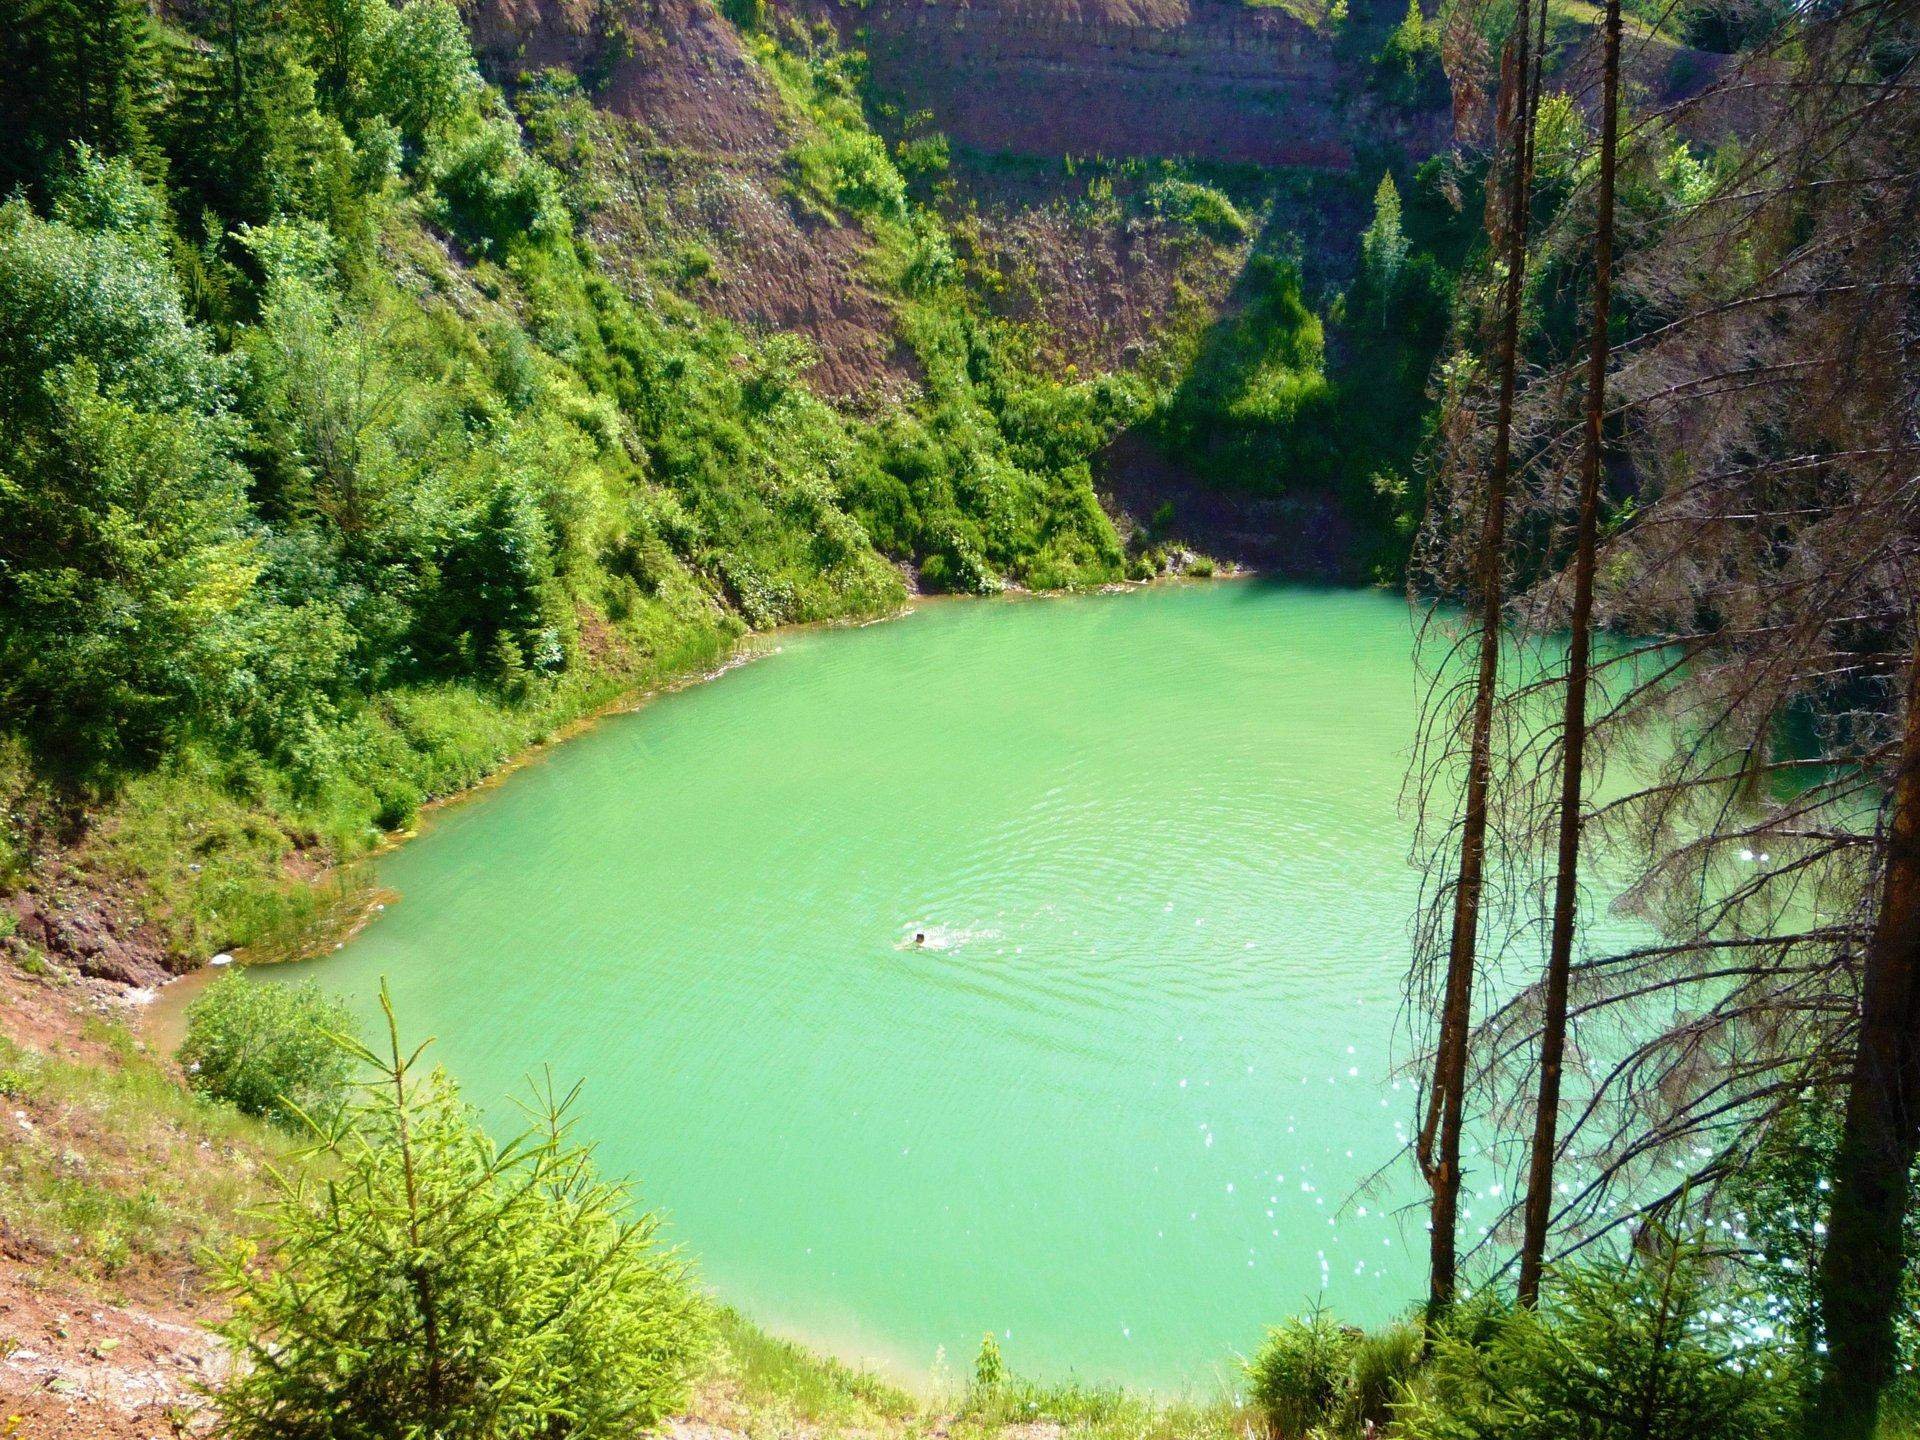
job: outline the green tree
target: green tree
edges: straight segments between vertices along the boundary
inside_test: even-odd
[[[226,1434],[237,1440],[383,1440],[414,1434],[443,1440],[631,1436],[681,1404],[708,1339],[704,1313],[679,1259],[660,1245],[656,1216],[631,1213],[627,1191],[597,1178],[590,1153],[569,1138],[571,1095],[537,1092],[531,1129],[501,1146],[490,1140],[443,1071],[421,1069],[421,1050],[404,1052],[385,992],[387,1055],[352,1047],[371,1077],[337,1121],[316,1128],[311,1156],[318,1164],[281,1173],[266,1213],[269,1266],[237,1252],[225,1271],[236,1312],[224,1330],[248,1362],[216,1399]]]
[[[142,0],[0,0],[0,31],[13,49],[0,73],[0,192],[22,188],[41,197],[75,141],[109,154],[134,156],[151,165],[154,158],[149,139],[149,118],[157,99],[158,75],[151,18]]]
[[[1402,227],[1402,206],[1397,188],[1390,173],[1384,173],[1375,193],[1373,216],[1362,237],[1361,255],[1364,272],[1372,290],[1383,328],[1387,324],[1388,312],[1400,272],[1407,258],[1409,243]]]
[[[1373,64],[1372,85],[1392,106],[1411,111],[1433,109],[1448,102],[1448,81],[1441,59],[1438,27],[1425,21],[1418,0],[1410,0],[1402,20],[1388,35]]]
[[[139,200],[142,189],[123,160],[90,169],[83,155],[82,183],[58,201],[64,213],[118,215],[128,230],[90,231],[35,216],[19,201],[0,209],[0,707],[42,753],[85,771],[151,755],[214,708],[237,660],[236,612],[248,597],[257,570],[220,363],[182,314],[178,294]]]
[[[1299,1440],[1331,1418],[1344,1396],[1358,1333],[1341,1327],[1327,1311],[1317,1309],[1306,1316],[1292,1318],[1271,1329],[1247,1366],[1252,1398],[1280,1440]]]
[[[331,285],[328,236],[317,226],[283,223],[246,231],[243,237],[267,276],[259,324],[246,335],[251,407],[271,458],[270,504],[281,515],[322,520],[350,551],[359,549],[383,519],[406,470],[392,442],[409,406],[408,386],[383,353],[385,337],[375,316],[357,316],[351,323]]]
[[[411,0],[377,36],[370,59],[368,104],[396,126],[404,140],[417,152],[437,133],[473,104],[481,87],[461,13],[449,0]]]
[[[351,1033],[351,1019],[343,1003],[326,995],[311,981],[296,986],[249,979],[238,972],[218,978],[186,1011],[186,1034],[176,1056],[186,1071],[190,1087],[250,1114],[272,1117],[286,1124],[297,1124],[300,1116],[326,1115],[345,1097],[350,1057],[337,1038]]]
[[[316,78],[279,9],[267,0],[213,0],[204,15],[203,46],[177,47],[174,64],[178,101],[168,111],[168,146],[178,177],[222,222],[261,225],[285,214],[325,219],[344,232],[354,204],[355,154],[339,121],[322,110]]]
[[[1437,1333],[1431,1366],[1394,1412],[1395,1433],[1409,1440],[1780,1440],[1792,1433],[1799,1399],[1798,1373],[1788,1352],[1741,1323],[1733,1294],[1710,1295],[1699,1246],[1661,1238],[1650,1255],[1562,1268],[1552,1276],[1536,1307],[1499,1311],[1472,1303]]]
[[[366,113],[366,94],[373,67],[373,55],[383,33],[393,22],[393,8],[383,0],[296,0],[288,9],[293,25],[303,43],[304,57],[315,76],[317,97],[324,108],[351,128]]]

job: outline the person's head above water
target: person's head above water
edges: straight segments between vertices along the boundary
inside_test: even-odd
[[[914,944],[924,944],[926,940],[926,935],[924,931],[916,931],[914,935]]]

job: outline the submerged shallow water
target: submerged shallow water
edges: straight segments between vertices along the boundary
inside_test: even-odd
[[[1421,1217],[1354,1188],[1397,1153],[1411,1105],[1388,1069],[1415,886],[1398,802],[1416,703],[1408,610],[1389,596],[1235,583],[1046,601],[933,604],[894,624],[783,637],[777,654],[598,726],[436,820],[425,835],[381,861],[379,880],[402,898],[337,956],[275,976],[315,974],[367,1010],[385,975],[408,1033],[429,1035],[472,1099],[511,1125],[506,1100],[539,1065],[585,1082],[582,1123],[609,1171],[635,1177],[719,1294],[775,1328],[914,1379],[945,1365],[962,1376],[987,1329],[1018,1373],[1202,1390],[1274,1320],[1322,1298],[1349,1322],[1376,1322],[1420,1291]]]

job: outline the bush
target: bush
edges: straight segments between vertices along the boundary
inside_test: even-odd
[[[1326,1311],[1317,1309],[1305,1317],[1294,1317],[1271,1329],[1247,1368],[1253,1399],[1280,1440],[1299,1438],[1329,1419],[1347,1392],[1348,1369],[1357,1334],[1338,1325]]]
[[[1553,1277],[1537,1309],[1502,1312],[1469,1306],[1438,1337],[1431,1365],[1394,1414],[1396,1433],[1410,1440],[1782,1440],[1795,1431],[1799,1394],[1797,1371],[1786,1352],[1762,1338],[1768,1331],[1739,1323],[1737,1298],[1721,1291],[1710,1309],[1696,1246],[1665,1241],[1650,1256],[1565,1269]]]
[[[503,257],[511,245],[522,242],[549,243],[565,233],[567,219],[554,173],[543,163],[525,156],[517,133],[508,121],[494,120],[481,125],[459,142],[429,157],[430,176],[439,198],[438,217],[471,251],[492,258]]]
[[[324,1115],[338,1106],[346,1091],[349,1057],[335,1038],[349,1033],[351,1022],[345,1007],[309,982],[297,986],[256,981],[234,972],[215,981],[186,1011],[186,1036],[177,1054],[192,1088],[245,1112],[294,1124],[298,1115]]]
[[[1148,202],[1165,218],[1223,244],[1242,240],[1252,232],[1252,224],[1227,195],[1212,186],[1168,177],[1156,183],[1148,191]]]
[[[589,1151],[568,1140],[570,1096],[537,1093],[533,1129],[500,1147],[492,1143],[445,1074],[402,1052],[385,992],[388,1056],[352,1047],[376,1075],[336,1124],[316,1128],[310,1155],[329,1178],[326,1205],[318,1205],[297,1171],[280,1177],[264,1218],[273,1264],[258,1265],[243,1251],[230,1256],[225,1277],[236,1311],[223,1331],[250,1362],[216,1398],[224,1434],[235,1440],[333,1440],[418,1435],[454,1440],[532,1437],[554,1440],[637,1434],[682,1403],[708,1340],[706,1314],[677,1258],[658,1244],[656,1216],[630,1214],[626,1191],[597,1178]]]
[[[1410,0],[1403,21],[1391,31],[1374,61],[1371,85],[1389,104],[1407,111],[1431,110],[1447,104],[1449,97],[1448,79],[1440,55],[1440,26],[1425,21],[1417,0]]]
[[[989,1389],[1004,1384],[1008,1377],[1004,1361],[996,1340],[991,1332],[985,1332],[975,1363],[974,1385],[982,1389]]]
[[[1417,1372],[1422,1358],[1423,1335],[1420,1323],[1408,1321],[1362,1336],[1355,1342],[1349,1362],[1343,1420],[1344,1428],[1361,1433],[1384,1428]]]

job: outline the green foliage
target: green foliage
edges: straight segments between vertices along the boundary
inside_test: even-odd
[[[1362,1335],[1353,1345],[1348,1364],[1345,1391],[1339,1410],[1339,1427],[1364,1434],[1384,1432],[1419,1370],[1423,1359],[1424,1339],[1422,1324],[1411,1319]]]
[[[1167,177],[1154,183],[1147,191],[1148,202],[1156,212],[1217,242],[1230,243],[1245,239],[1252,231],[1252,224],[1225,193],[1213,186],[1173,177]]]
[[[326,1116],[344,1099],[348,1073],[347,1055],[339,1038],[351,1034],[351,1020],[343,1004],[325,995],[313,981],[292,985],[250,980],[240,973],[228,973],[211,984],[187,1009],[185,1037],[177,1055],[191,1088],[248,1114],[270,1118],[291,1127],[303,1116]]]
[[[1572,96],[1556,91],[1542,97],[1535,121],[1535,152],[1536,184],[1549,190],[1563,187],[1575,178],[1576,168],[1587,145],[1588,129],[1578,104]]]
[[[931,182],[948,172],[950,162],[950,148],[946,135],[935,131],[901,139],[895,146],[894,159],[897,168],[909,184]]]
[[[1402,206],[1391,173],[1384,173],[1375,193],[1373,216],[1361,239],[1361,262],[1365,281],[1383,295],[1391,295],[1407,256],[1408,242],[1401,225]]]
[[[548,168],[524,155],[511,122],[499,118],[480,124],[430,157],[428,173],[438,195],[440,219],[475,253],[491,257],[504,256],[512,244],[549,242],[561,235],[566,219],[555,180]]]
[[[236,1311],[224,1330],[248,1363],[216,1397],[224,1433],[246,1440],[421,1434],[443,1437],[591,1437],[632,1435],[679,1407],[708,1344],[707,1320],[678,1258],[659,1244],[656,1216],[631,1213],[627,1191],[597,1178],[590,1152],[569,1138],[571,1095],[536,1094],[531,1129],[501,1146],[490,1140],[442,1070],[422,1071],[419,1052],[403,1053],[390,1006],[387,1056],[354,1047],[372,1074],[340,1119],[317,1129],[307,1169],[279,1175],[266,1210],[267,1267],[240,1251],[224,1269]]]
[[[985,1332],[974,1365],[973,1384],[982,1389],[990,1389],[1004,1383],[1008,1377],[1006,1368],[996,1339],[991,1332]]]
[[[1440,55],[1440,28],[1425,21],[1418,0],[1409,0],[1403,20],[1388,34],[1374,61],[1369,84],[1389,104],[1407,111],[1426,111],[1445,105],[1449,96],[1448,81]]]
[[[412,0],[379,27],[370,48],[366,86],[366,107],[391,123],[408,145],[418,151],[432,137],[454,123],[476,96],[480,83],[459,11],[449,0]]]
[[[149,9],[139,0],[0,0],[0,32],[8,36],[7,74],[0,82],[0,195],[24,188],[37,199],[45,196],[50,179],[61,170],[75,142],[105,154],[139,159],[145,166],[156,164],[149,131],[160,76]]]
[[[150,756],[216,702],[241,648],[235,617],[258,572],[253,543],[245,530],[244,475],[230,457],[234,431],[226,411],[224,368],[185,318],[130,170],[117,170],[121,204],[84,154],[79,175],[94,183],[62,197],[65,214],[94,206],[129,230],[89,230],[38,218],[17,201],[0,210],[0,509],[0,669],[0,706],[25,724],[42,754],[78,767]]]
[[[1240,305],[1213,328],[1159,420],[1163,443],[1209,474],[1251,487],[1284,485],[1327,478],[1336,459],[1327,429],[1335,394],[1325,372],[1323,323],[1306,302],[1298,269],[1290,259],[1264,254],[1254,257],[1241,279]]]
[[[1775,37],[1793,16],[1794,8],[1783,0],[1709,0],[1681,11],[1680,30],[1685,43],[1697,49],[1720,53],[1735,53],[1765,45]]]
[[[1294,1317],[1271,1329],[1247,1366],[1250,1395],[1280,1440],[1298,1440],[1330,1418],[1345,1395],[1358,1333],[1340,1326],[1326,1310],[1317,1309],[1302,1317]]]
[[[856,56],[821,41],[808,55],[797,55],[762,36],[756,52],[783,93],[810,116],[808,132],[787,154],[789,192],[802,204],[830,220],[842,212],[878,221],[905,219],[907,202],[905,181],[880,138],[866,124],[860,96],[860,64]]]
[[[1741,1321],[1791,1341],[1808,1367],[1816,1364],[1821,1340],[1815,1286],[1826,1231],[1831,1177],[1835,1174],[1842,1116],[1833,1096],[1812,1094],[1796,1098],[1771,1122],[1754,1154],[1732,1174],[1717,1200],[1720,1237],[1735,1247],[1739,1273],[1754,1304]],[[1888,1403],[1911,1407],[1920,1401],[1920,1384],[1913,1378],[1920,1359],[1920,1277],[1909,1268],[1902,1281],[1903,1302],[1895,1316],[1897,1375]],[[1920,1210],[1910,1210],[1904,1222],[1909,1253],[1920,1253]]]
[[[1474,1308],[1440,1334],[1430,1368],[1395,1413],[1395,1431],[1411,1440],[1770,1440],[1792,1434],[1798,1411],[1797,1373],[1789,1353],[1740,1329],[1715,1310],[1697,1245],[1664,1242],[1643,1259],[1567,1267],[1553,1276],[1538,1309],[1501,1313]]]
[[[302,60],[297,39],[268,0],[226,0],[208,9],[201,44],[169,48],[176,98],[157,123],[171,163],[170,173],[203,209],[186,211],[208,241],[218,241],[220,224],[264,224],[284,214],[320,219],[347,229],[356,224],[354,148],[337,116],[325,113],[314,70]]]

